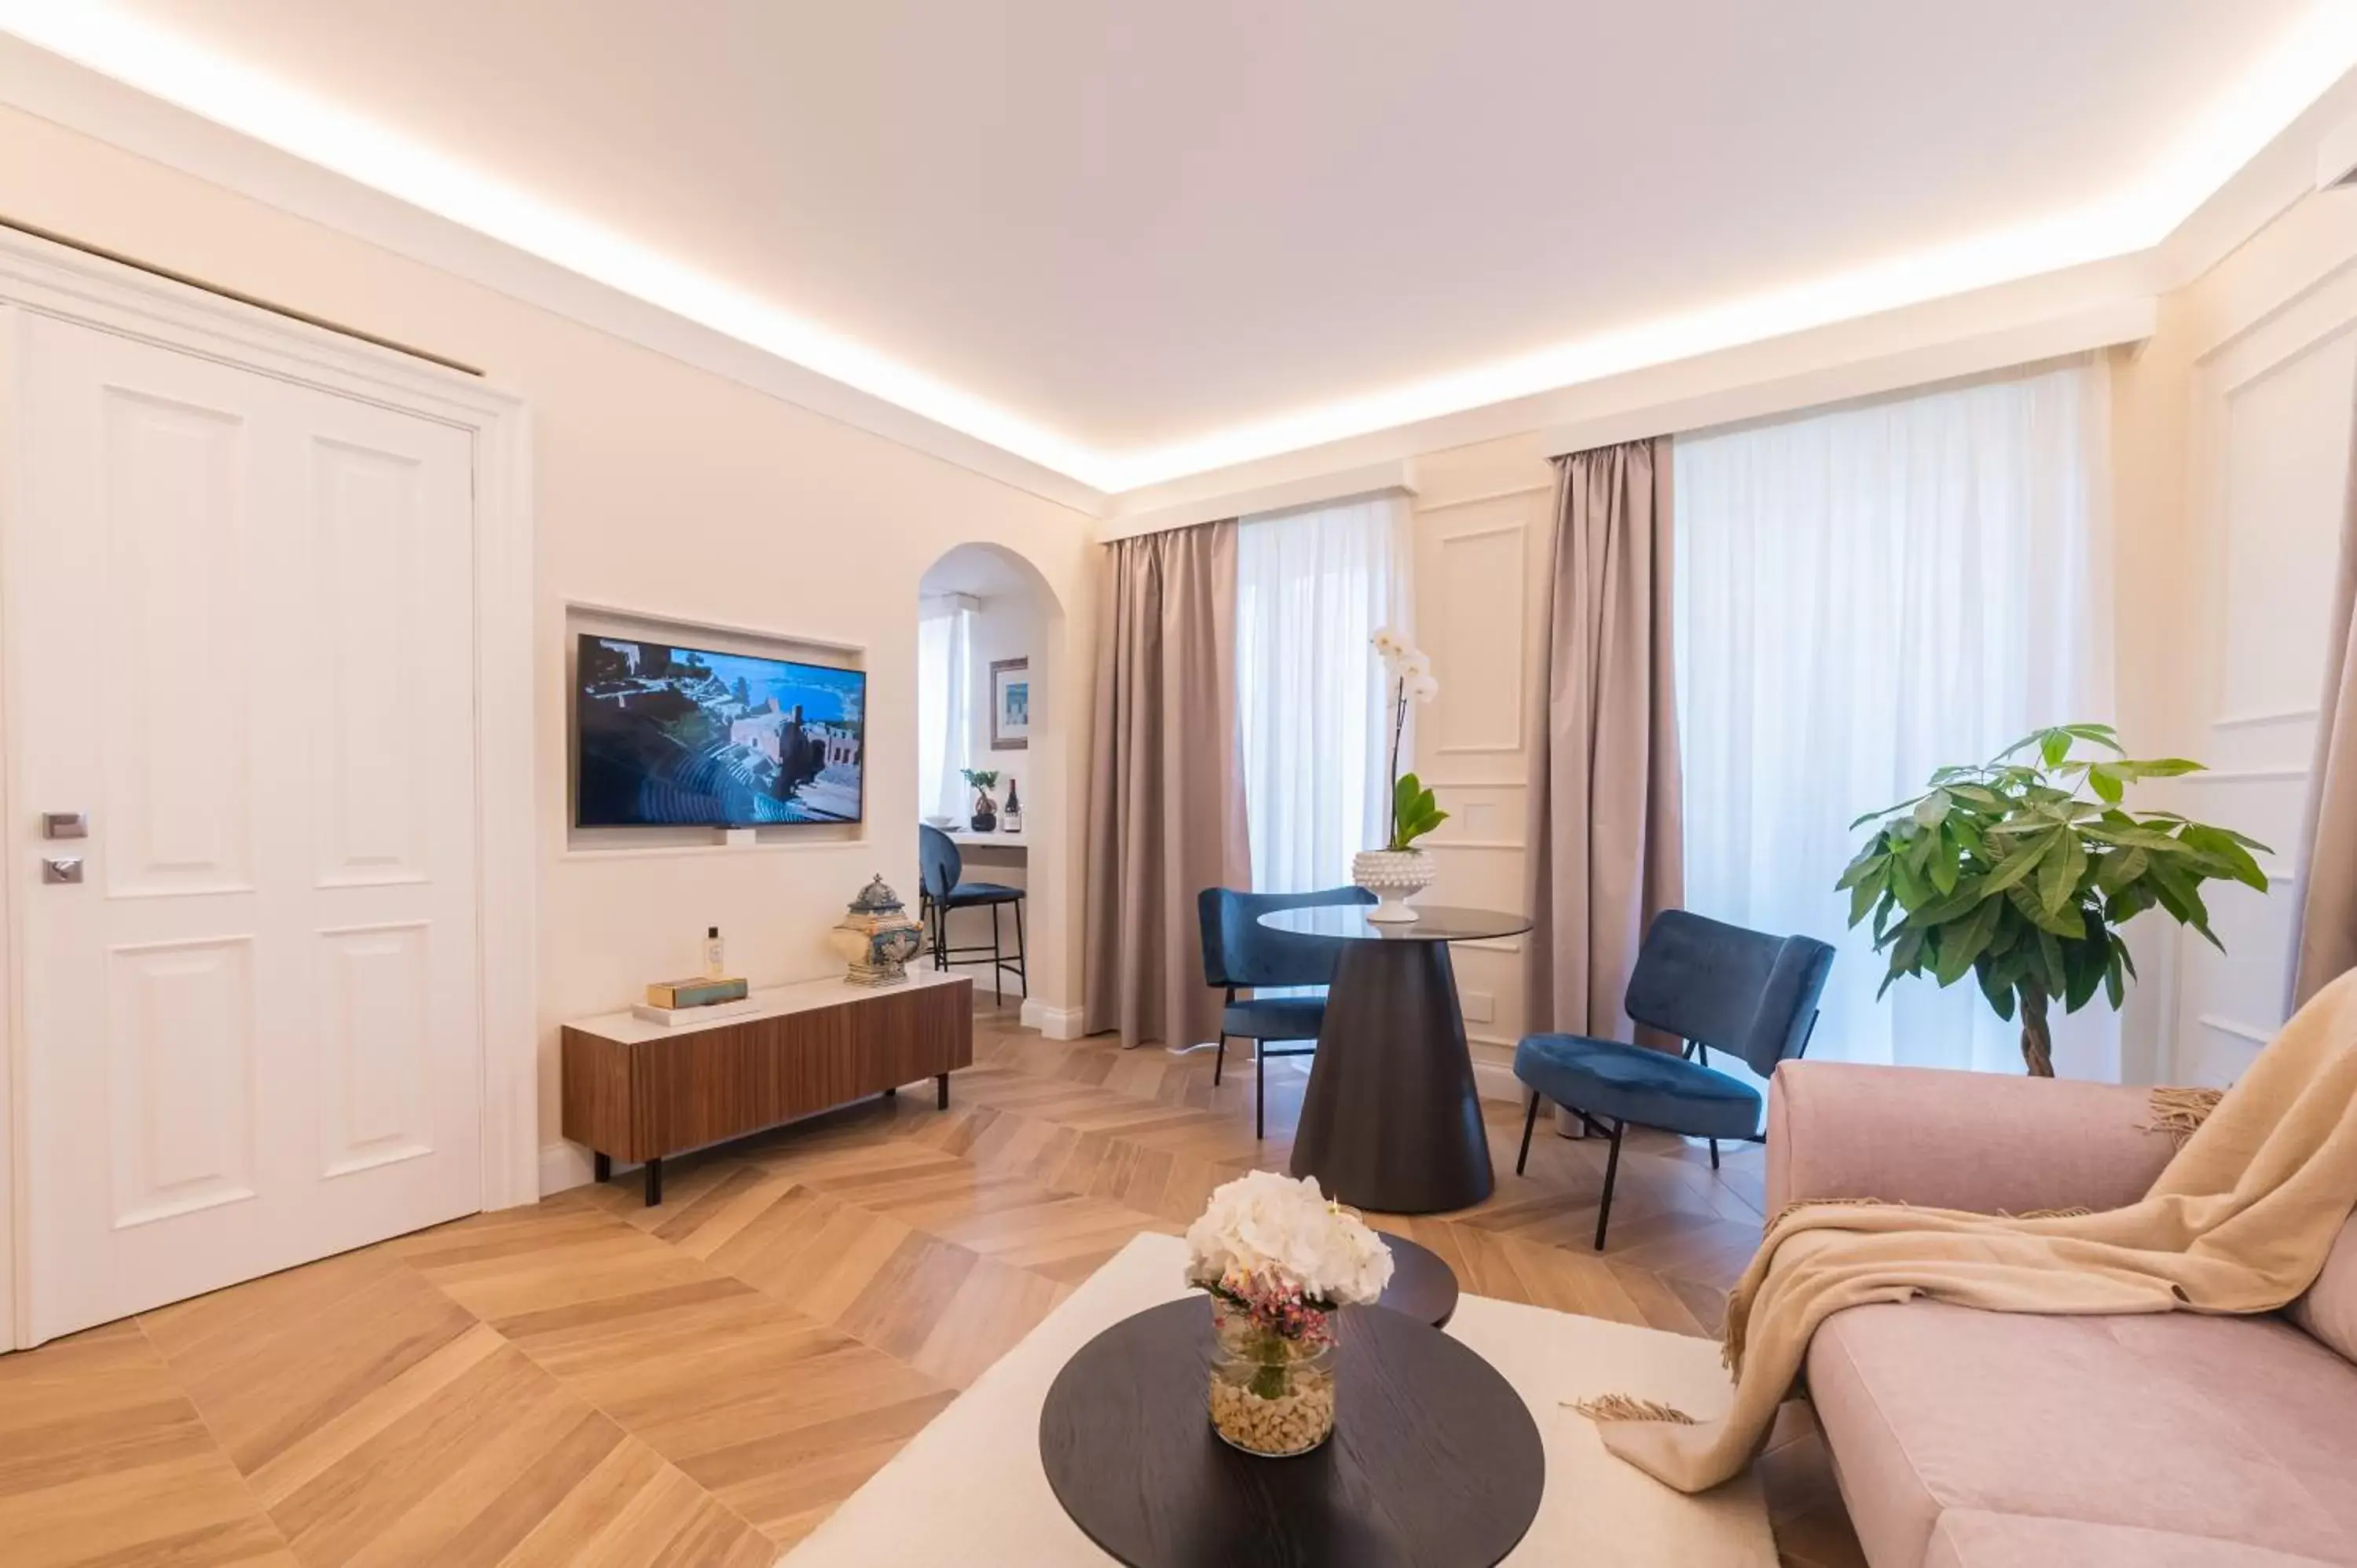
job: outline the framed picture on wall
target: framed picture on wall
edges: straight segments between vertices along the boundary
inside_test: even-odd
[[[991,661],[990,666],[990,747],[995,750],[1028,748],[1029,684],[1027,658]]]

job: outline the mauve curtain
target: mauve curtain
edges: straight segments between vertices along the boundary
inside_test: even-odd
[[[2325,984],[2357,964],[2357,458],[2353,458],[2346,497],[2333,616],[2327,645],[2327,668],[2298,868],[2301,900],[2292,978],[2291,1010],[2295,1010]]]
[[[1655,912],[1678,906],[1683,896],[1680,779],[1673,660],[1672,446],[1663,436],[1556,457],[1555,515],[1548,568],[1549,610],[1541,627],[1529,765],[1527,855],[1531,912],[1528,1028],[1632,1039],[1621,1000],[1643,932]]]
[[[1236,698],[1237,523],[1230,521],[1119,540],[1107,546],[1099,596],[1098,653],[1088,802],[1083,948],[1084,1027],[1091,1033],[1118,1028],[1126,1047],[1149,1038],[1185,1047],[1217,1036],[1222,997],[1204,984],[1196,904],[1199,891],[1211,886],[1248,887],[1251,873]]]

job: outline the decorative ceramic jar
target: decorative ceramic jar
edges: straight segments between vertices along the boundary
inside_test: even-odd
[[[907,980],[906,963],[921,946],[921,927],[878,874],[849,906],[845,918],[834,927],[831,943],[848,961],[847,980],[853,983],[874,986],[898,984]]]
[[[1222,1440],[1242,1451],[1267,1457],[1307,1454],[1325,1442],[1334,1428],[1336,1403],[1335,1345],[1331,1315],[1314,1312],[1314,1322],[1290,1336],[1273,1331],[1249,1308],[1217,1294],[1211,1298],[1215,1340],[1209,1375],[1208,1405],[1212,1426]]]
[[[1423,850],[1360,852],[1353,859],[1352,884],[1376,894],[1380,901],[1365,917],[1379,923],[1407,923],[1419,918],[1406,901],[1434,882],[1437,872],[1430,856]]]

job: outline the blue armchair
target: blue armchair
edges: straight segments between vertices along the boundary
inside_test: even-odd
[[[1624,1126],[1632,1123],[1708,1139],[1715,1169],[1720,1139],[1760,1140],[1762,1102],[1755,1089],[1706,1065],[1712,1047],[1738,1056],[1762,1078],[1805,1050],[1835,951],[1826,943],[1803,936],[1779,938],[1673,909],[1658,915],[1646,935],[1624,997],[1624,1009],[1635,1022],[1680,1036],[1687,1045],[1684,1057],[1633,1044],[1554,1033],[1527,1036],[1517,1046],[1513,1071],[1533,1090],[1515,1169],[1523,1174],[1541,1103],[1548,1099],[1576,1112],[1592,1131],[1608,1119],[1611,1142],[1595,1238],[1596,1250],[1603,1250]]]
[[[1199,893],[1199,915],[1206,983],[1226,993],[1213,1082],[1220,1083],[1229,1037],[1252,1039],[1255,1047],[1256,1087],[1255,1137],[1265,1137],[1265,1059],[1313,1052],[1326,1007],[1323,994],[1237,999],[1238,989],[1323,986],[1329,981],[1342,945],[1340,940],[1275,930],[1259,924],[1261,915],[1283,908],[1376,902],[1372,895],[1358,887],[1341,887],[1298,894],[1252,894],[1217,887]],[[1270,1042],[1309,1041],[1280,1050],[1270,1050]]]

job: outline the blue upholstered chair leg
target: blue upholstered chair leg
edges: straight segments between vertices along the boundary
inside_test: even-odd
[[[1265,1139],[1265,1043],[1257,1039],[1254,1041],[1256,1076],[1255,1134],[1256,1142]]]
[[[1625,1123],[1616,1119],[1611,1131],[1607,1170],[1600,1200],[1598,1219],[1593,1248],[1599,1252],[1604,1250],[1610,1206],[1617,1176],[1617,1169]]]
[[[1215,1058],[1214,1082],[1215,1087],[1220,1085],[1223,1069],[1225,1047],[1229,1036],[1223,1028],[1217,1042],[1217,1054]],[[1235,985],[1228,985],[1224,991],[1223,1009],[1234,1006],[1236,989]]]
[[[1527,1111],[1515,1170],[1517,1176],[1523,1175],[1534,1132],[1543,1098],[1541,1094],[1534,1090]]]
[[[1708,1066],[1708,1047],[1701,1041],[1690,1041],[1695,1058],[1701,1065]],[[1715,1172],[1720,1168],[1719,1141],[1715,1137],[1708,1140],[1711,1167]]]
[[[1003,1004],[1003,961],[1001,958],[999,905],[994,902],[991,906],[993,921],[992,963],[994,978],[994,1004]]]
[[[1024,938],[1023,899],[1017,898],[1012,906],[1017,948],[1015,962],[1021,995],[1028,1001],[1028,944]]]

